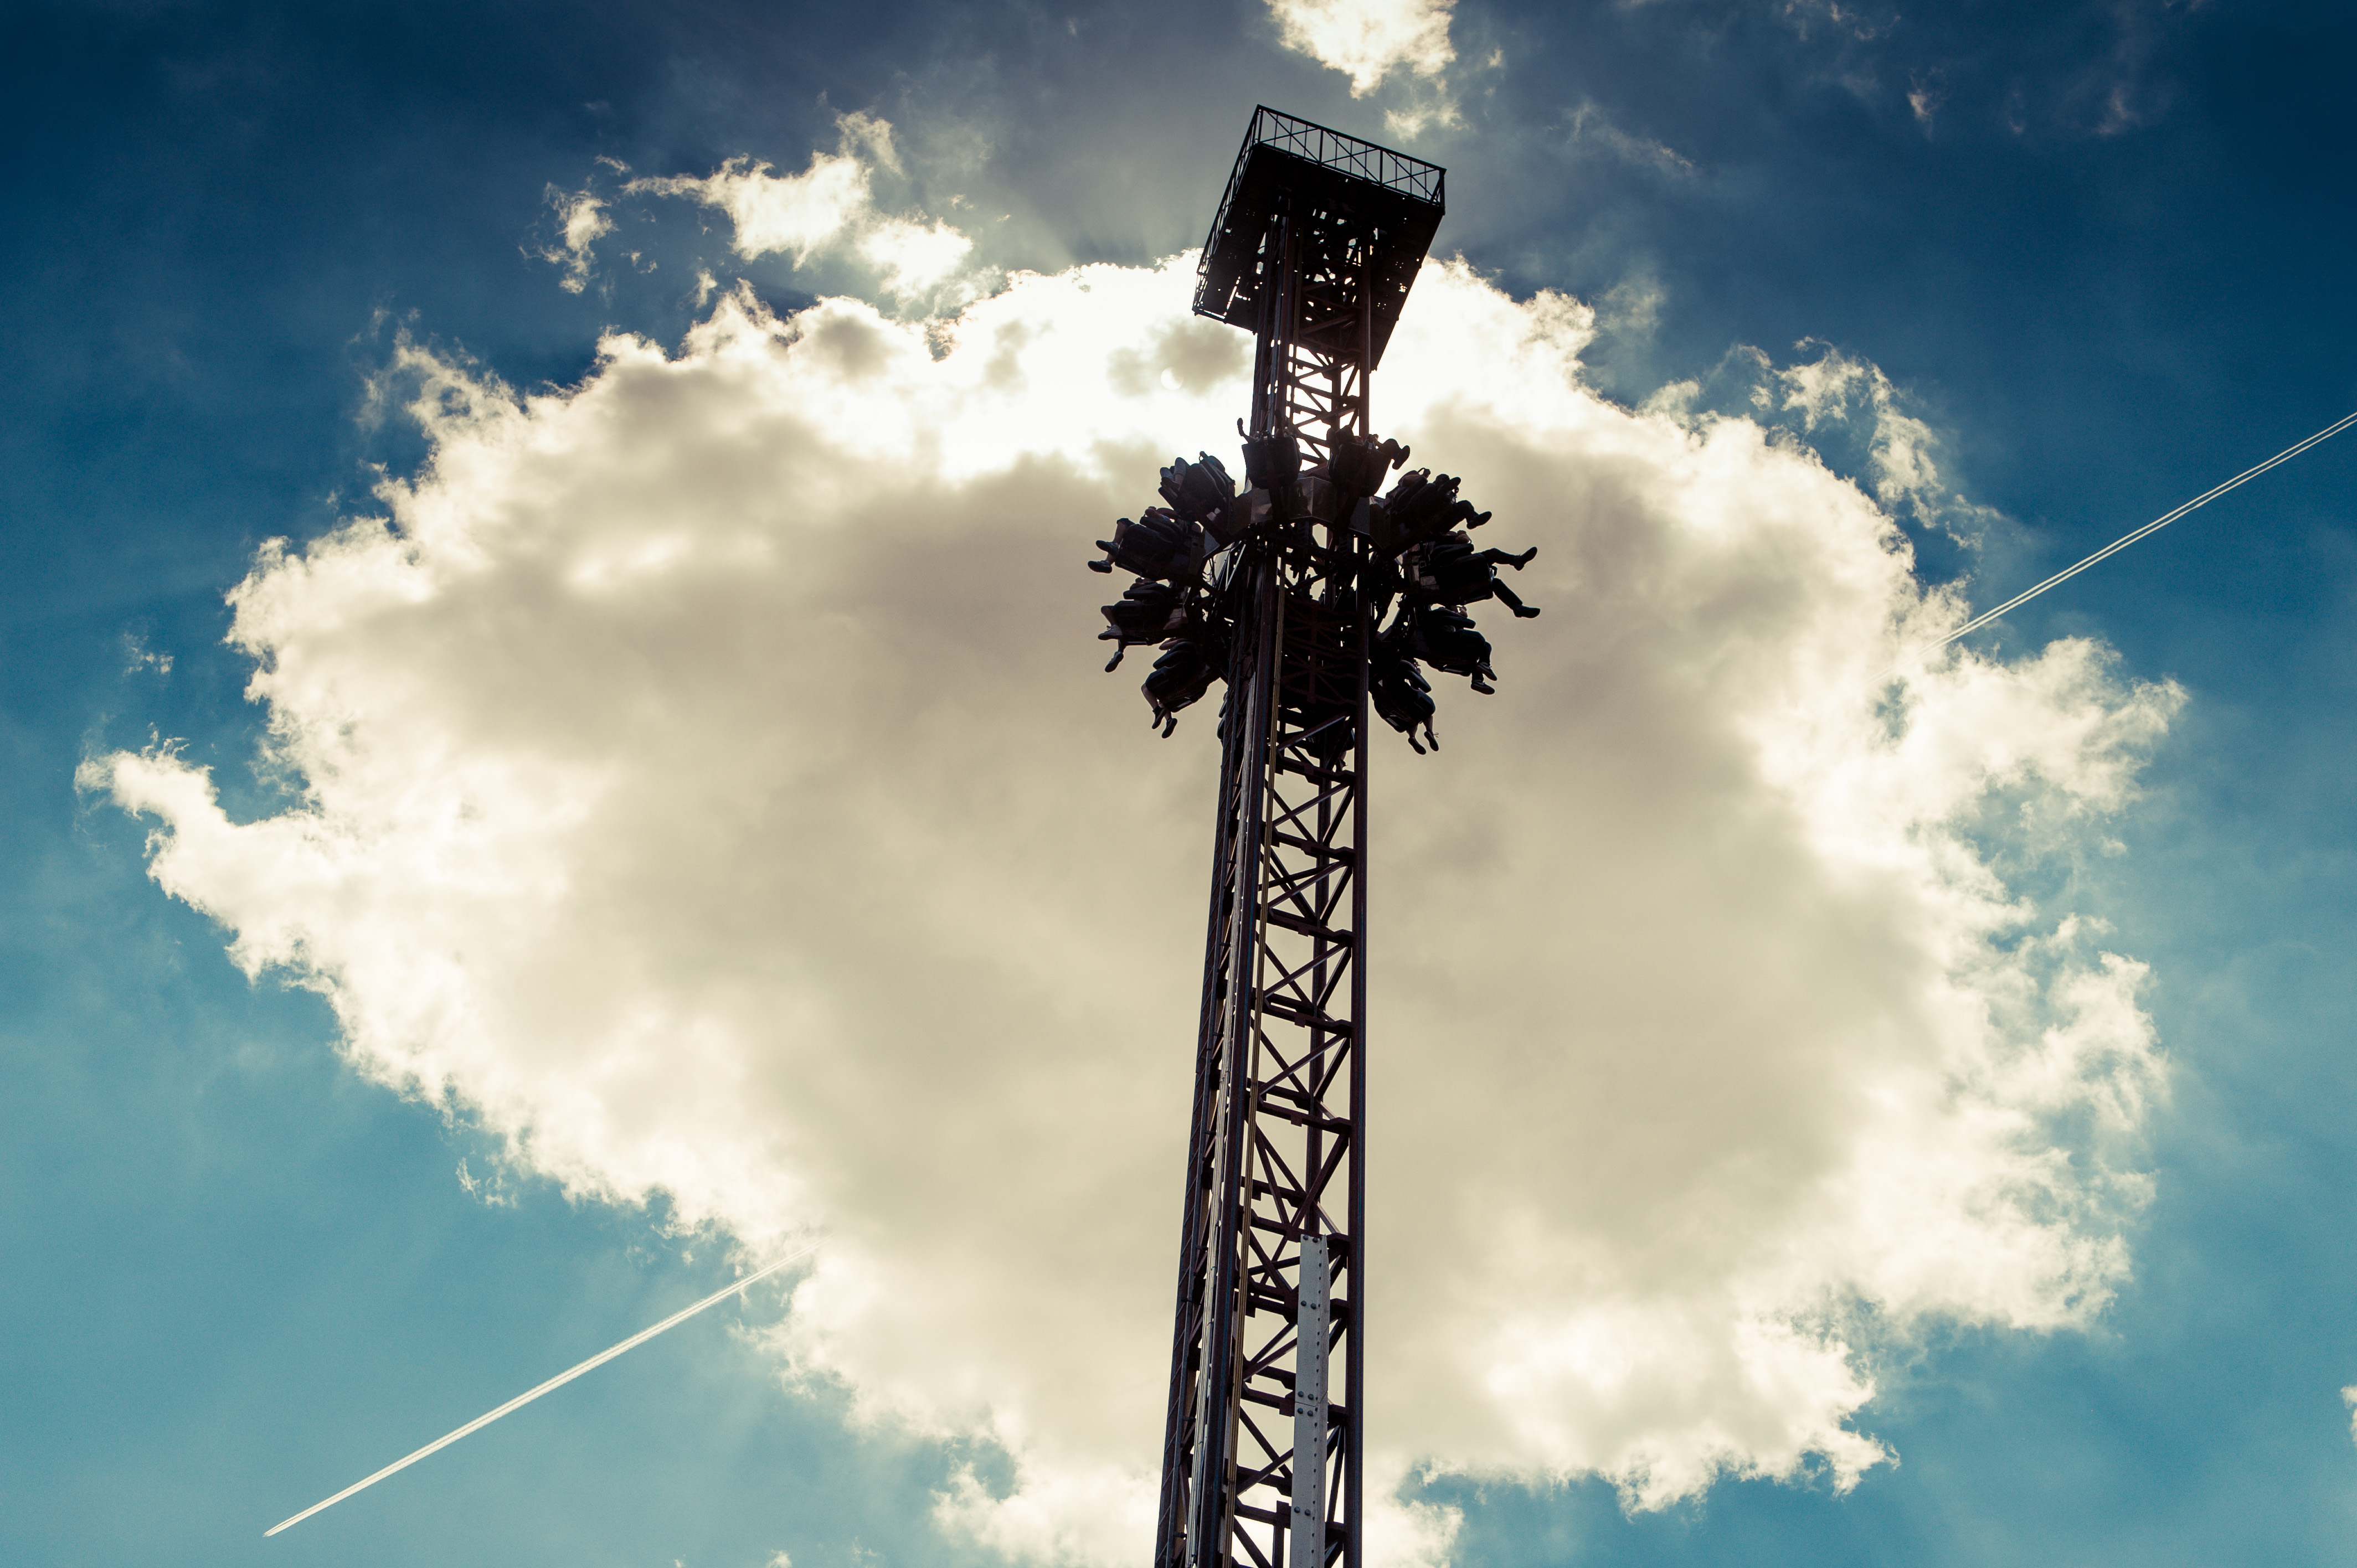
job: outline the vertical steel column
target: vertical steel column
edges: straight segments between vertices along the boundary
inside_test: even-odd
[[[1281,521],[1243,545],[1225,582],[1233,623],[1194,1100],[1190,1126],[1156,1568],[1357,1568],[1361,1562],[1361,1319],[1364,1187],[1359,1138],[1364,1105],[1365,771],[1370,627],[1356,586],[1367,544],[1339,524]],[[1264,233],[1252,434],[1293,433],[1312,462],[1323,462],[1340,435],[1364,435],[1371,348],[1365,241],[1329,215],[1279,208]]]

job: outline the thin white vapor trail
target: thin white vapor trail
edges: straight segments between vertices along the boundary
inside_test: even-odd
[[[815,1243],[781,1258],[551,1379],[264,1531],[266,1539],[393,1474],[613,1359],[818,1250]]]
[[[2263,473],[2357,423],[2357,411],[2352,413],[2114,542],[2095,553],[1998,606],[1977,616],[1953,631],[1916,650],[1920,653],[1930,653],[1990,623],[2021,605]],[[1884,677],[1898,672],[1896,665]]]

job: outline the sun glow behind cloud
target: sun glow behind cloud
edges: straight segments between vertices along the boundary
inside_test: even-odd
[[[1192,262],[1017,278],[947,323],[901,322],[846,298],[783,319],[729,292],[676,349],[616,335],[579,386],[525,396],[414,346],[392,368],[433,454],[368,517],[301,550],[271,546],[232,600],[277,758],[305,788],[281,812],[238,823],[168,748],[94,760],[85,779],[155,820],[157,881],[224,923],[247,970],[285,969],[328,996],[361,1071],[477,1116],[519,1167],[614,1202],[668,1193],[678,1215],[762,1247],[823,1230],[829,1244],[773,1341],[789,1377],[846,1384],[864,1420],[996,1437],[1018,1461],[1012,1496],[969,1477],[942,1498],[943,1519],[1020,1556],[1130,1562],[1150,1530],[1215,714],[1189,712],[1175,743],[1152,740],[1131,677],[1101,677],[1087,546],[1176,451],[1224,450],[1245,392],[1246,340],[1188,315]],[[1854,1426],[1884,1352],[1935,1321],[2048,1330],[2084,1321],[2126,1275],[2136,1133],[2163,1076],[2135,994],[2142,970],[2002,885],[1996,854],[2068,854],[2099,836],[2179,697],[2116,682],[2100,648],[2068,641],[2011,664],[1955,653],[1878,690],[1879,673],[1962,615],[1917,584],[1890,520],[1802,446],[1747,421],[1613,407],[1578,379],[1592,317],[1567,298],[1508,299],[1460,266],[1427,267],[1377,382],[1378,421],[1496,509],[1498,542],[1542,547],[1520,585],[1547,615],[1500,630],[1501,694],[1446,693],[1437,757],[1377,747],[1372,1442],[1386,1477],[1414,1463],[1521,1478],[1599,1472],[1641,1507],[1816,1462],[1845,1487],[1885,1453]],[[857,175],[890,146],[847,121],[845,149],[783,180],[749,166],[646,187],[726,209],[746,254],[886,234]],[[1394,1555],[1443,1552],[1446,1516],[1392,1512]]]

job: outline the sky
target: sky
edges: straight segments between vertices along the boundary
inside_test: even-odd
[[[2352,906],[2357,435],[2328,442],[1942,651],[1963,620],[2356,408],[2345,172],[2357,16],[2328,5],[1507,5],[1241,0],[1206,6],[12,6],[0,515],[6,532],[0,1002],[0,1556],[29,1563],[1136,1564],[1148,1550],[1214,744],[1203,708],[1157,739],[1129,674],[1103,676],[1090,546],[1176,453],[1232,453],[1247,340],[1188,314],[1193,259],[1256,102],[1446,165],[1449,210],[1374,385],[1376,425],[1467,483],[1541,618],[1491,617],[1498,694],[1440,679],[1439,752],[1374,746],[1369,1437],[1375,1565],[2340,1562],[2357,1523]],[[264,1529],[793,1246],[812,1259],[275,1539]]]

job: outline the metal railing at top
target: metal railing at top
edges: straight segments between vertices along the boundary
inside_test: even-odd
[[[1257,107],[1244,149],[1246,156],[1254,145],[1273,145],[1325,167],[1355,177],[1434,206],[1443,205],[1444,168],[1262,105]]]

